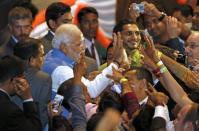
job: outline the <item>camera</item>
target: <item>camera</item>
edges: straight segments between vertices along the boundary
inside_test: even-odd
[[[139,13],[144,13],[144,4],[142,3],[138,4],[136,3],[132,3],[133,10],[137,11]]]
[[[178,54],[178,56],[176,60],[178,62],[184,65],[188,64],[187,63],[187,56],[184,54]]]
[[[56,95],[53,101],[52,102],[52,106],[53,112],[57,113],[59,109],[59,108],[62,104],[62,102],[64,98],[62,95],[56,94]]]

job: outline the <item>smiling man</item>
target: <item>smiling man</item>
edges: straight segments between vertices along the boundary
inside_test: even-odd
[[[99,15],[96,9],[92,7],[85,7],[80,10],[78,14],[79,27],[83,34],[85,38],[86,52],[85,51],[86,56],[90,57],[94,59],[95,59],[96,63],[98,66],[98,67],[102,64],[103,64],[106,57],[106,49],[101,46],[101,45],[96,39],[97,32],[99,27],[99,23],[98,19]]]

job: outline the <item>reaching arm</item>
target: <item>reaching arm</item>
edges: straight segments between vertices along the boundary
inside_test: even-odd
[[[199,81],[197,80],[199,77],[199,73],[195,72],[193,72],[187,68],[173,60],[165,55],[162,54],[161,59],[170,71],[181,80],[190,88],[198,92],[199,92]]]

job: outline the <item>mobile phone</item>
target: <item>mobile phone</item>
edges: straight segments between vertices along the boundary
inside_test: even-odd
[[[143,47],[146,48],[147,46],[147,44],[145,40],[144,36],[150,36],[147,30],[141,30],[140,32],[141,38],[141,42],[140,42]]]
[[[53,112],[57,113],[59,109],[59,108],[62,104],[62,102],[64,98],[62,95],[56,94],[56,95],[53,101],[52,102],[52,106]]]
[[[144,13],[144,4],[142,3],[138,4],[136,3],[132,3],[132,6],[130,6],[134,8],[132,9],[136,11],[139,13]]]

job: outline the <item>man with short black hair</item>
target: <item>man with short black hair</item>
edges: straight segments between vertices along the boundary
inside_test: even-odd
[[[58,27],[62,24],[67,23],[72,23],[73,17],[71,13],[71,9],[70,6],[65,4],[61,2],[55,2],[53,3],[47,8],[45,16],[46,22],[50,30],[49,29],[48,34],[45,35],[42,40],[44,41],[44,48],[45,54],[49,52],[48,51],[52,49],[52,40],[54,36],[54,33]]]
[[[83,34],[85,38],[85,42],[86,48],[85,55],[94,59],[95,59],[96,63],[98,67],[105,62],[106,56],[106,50],[97,40],[96,42],[96,37],[99,26],[99,24],[98,19],[99,15],[96,9],[92,7],[83,7],[79,12],[77,16],[79,24],[79,27]]]
[[[25,69],[24,64],[21,59],[18,58],[13,56],[6,56],[0,60],[0,104],[1,108],[0,113],[0,130],[3,131],[28,131],[26,130],[33,131],[42,131],[42,127],[38,116],[38,113],[36,105],[33,101],[33,100],[29,86],[28,81],[24,78],[23,74]],[[15,95],[13,94],[17,94],[19,97],[23,99],[23,105],[24,111],[23,111],[15,104],[11,101],[10,96]]]
[[[26,38],[26,39],[19,41],[19,42],[14,48],[14,54],[24,60],[27,64],[26,68],[25,73],[24,72],[25,77],[30,84],[30,85],[32,96],[34,100],[37,104],[38,106],[40,119],[42,123],[43,128],[45,128],[45,127],[48,122],[47,104],[50,102],[52,88],[51,87],[51,77],[46,73],[40,70],[41,67],[43,63],[44,55],[44,51],[42,43],[42,41],[36,39],[30,38]],[[22,108],[22,102],[20,98],[16,96],[12,97],[12,99],[14,102]]]

